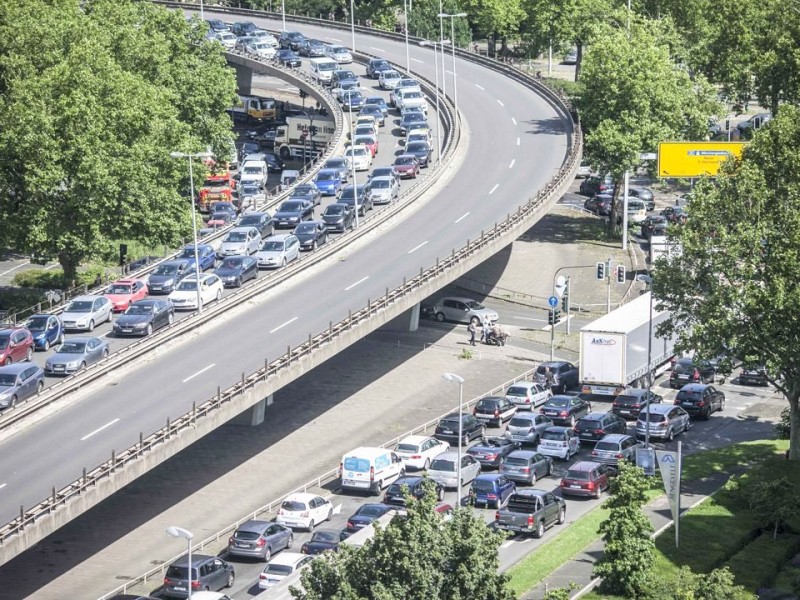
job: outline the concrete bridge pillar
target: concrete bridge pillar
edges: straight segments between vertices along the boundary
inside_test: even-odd
[[[234,423],[251,426],[256,426],[261,425],[264,421],[266,407],[273,405],[273,395],[272,394],[258,401],[256,404],[244,411],[234,418]]]
[[[229,63],[235,68],[238,93],[242,95],[252,95],[252,80],[253,70],[249,67],[248,67],[234,63]]]

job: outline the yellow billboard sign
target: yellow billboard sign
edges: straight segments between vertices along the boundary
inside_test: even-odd
[[[660,142],[658,150],[658,173],[660,177],[691,178],[705,176],[716,176],[721,166],[729,156],[740,157],[746,142]]]

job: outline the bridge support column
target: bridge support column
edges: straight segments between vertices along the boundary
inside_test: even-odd
[[[244,425],[253,426],[261,425],[264,421],[266,407],[273,405],[273,395],[269,395],[269,396],[258,401],[255,405],[239,414],[234,420],[235,423]]]
[[[234,68],[236,73],[236,77],[238,93],[242,95],[252,95],[252,76],[253,72],[252,69],[244,66],[233,63]]]
[[[408,328],[409,332],[413,332],[418,330],[419,326],[420,308],[420,303],[416,303],[408,312]]]

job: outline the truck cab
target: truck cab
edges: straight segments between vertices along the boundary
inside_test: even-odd
[[[227,168],[219,168],[211,171],[207,177],[199,193],[198,208],[201,212],[208,212],[212,203],[217,201],[232,202],[235,184],[230,172]]]

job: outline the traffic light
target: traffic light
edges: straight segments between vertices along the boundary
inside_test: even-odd
[[[557,308],[552,308],[548,314],[548,324],[552,325],[556,325],[559,321],[560,317],[560,310]]]
[[[568,299],[569,297],[565,290],[562,296],[561,301],[562,309],[564,312],[568,312]]]
[[[606,264],[603,262],[596,262],[596,280],[604,280],[606,277]]]
[[[624,284],[626,281],[626,270],[624,265],[617,265],[616,270],[616,280],[618,284]]]
[[[127,258],[128,248],[127,244],[119,244],[119,265],[124,266],[126,262]]]
[[[726,118],[725,123],[725,131],[730,131],[730,118]]]
[[[307,92],[302,89],[299,90],[299,95],[301,99],[303,99],[307,98],[308,94]]]

